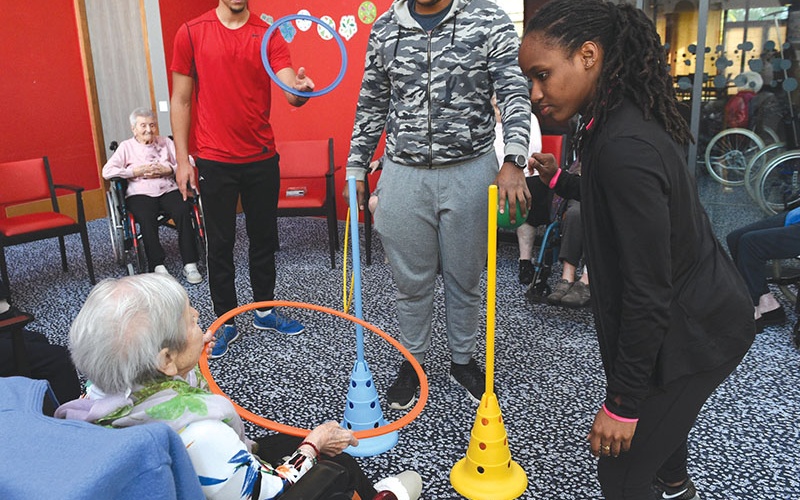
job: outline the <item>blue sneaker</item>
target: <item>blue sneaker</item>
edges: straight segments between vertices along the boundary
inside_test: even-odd
[[[220,334],[218,332],[214,347],[208,359],[216,359],[226,354],[229,344],[235,341],[240,336],[234,324],[224,324]]]
[[[260,330],[270,330],[287,335],[296,335],[302,333],[304,330],[304,326],[299,322],[279,315],[274,308],[268,315],[262,317],[255,313],[253,323],[254,327]]]

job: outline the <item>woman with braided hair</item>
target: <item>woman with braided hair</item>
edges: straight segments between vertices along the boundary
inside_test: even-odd
[[[658,34],[649,19],[638,9],[599,0],[552,0],[538,10],[526,28],[519,55],[521,69],[532,81],[531,98],[544,115],[561,122],[580,114],[582,125],[574,145],[583,169],[579,179],[557,169],[552,156],[535,154],[529,163],[541,173],[540,179],[565,198],[580,199],[593,309],[600,353],[606,377],[606,394],[587,437],[593,454],[599,457],[598,478],[606,499],[651,499],[654,485],[664,498],[687,499],[699,498],[687,472],[687,439],[700,409],[713,392],[739,364],[756,335],[751,304],[744,283],[714,235],[687,167],[685,146],[694,139],[677,109],[673,87]]]

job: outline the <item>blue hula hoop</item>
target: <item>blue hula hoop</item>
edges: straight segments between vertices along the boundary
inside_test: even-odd
[[[340,35],[329,25],[318,18],[309,15],[297,14],[293,14],[279,19],[270,26],[262,38],[261,51],[261,56],[263,65],[270,78],[283,90],[299,97],[317,97],[328,93],[340,84],[344,77],[347,65],[347,52],[343,41]],[[311,91],[299,91],[287,85],[279,79],[272,69],[268,59],[268,44],[271,36],[281,25],[294,20],[306,20],[316,23],[329,31],[338,44],[342,58],[342,62],[340,70],[336,78],[332,84],[319,90]]]

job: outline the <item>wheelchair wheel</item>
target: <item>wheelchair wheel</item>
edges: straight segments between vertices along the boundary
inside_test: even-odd
[[[119,200],[116,191],[112,189],[106,192],[106,198],[108,217],[108,221],[110,236],[112,252],[116,262],[120,265],[124,265],[125,261],[124,236],[124,230]]]
[[[738,186],[744,184],[745,169],[750,161],[765,145],[763,140],[756,134],[748,129],[740,128],[733,128],[724,130],[713,137],[706,148],[705,157],[706,166],[712,178],[725,186]]]
[[[749,163],[745,171],[745,180],[744,184],[752,199],[758,201],[758,196],[756,192],[757,188],[757,183],[766,166],[772,159],[786,151],[786,145],[782,142],[776,142],[767,146],[756,154]]]
[[[759,126],[755,128],[755,130],[759,136],[763,139],[766,145],[771,145],[780,142],[780,139],[776,131],[771,128],[767,126]]]
[[[756,192],[759,204],[766,213],[772,215],[784,210],[785,205],[800,199],[800,150],[793,150],[778,156],[770,161],[762,173],[758,181]]]

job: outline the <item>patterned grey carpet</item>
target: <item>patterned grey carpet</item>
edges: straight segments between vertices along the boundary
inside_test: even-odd
[[[604,389],[591,312],[528,304],[517,281],[516,247],[504,243],[498,250],[495,382],[512,459],[523,467],[530,483],[522,499],[600,499],[595,463],[584,440]],[[761,333],[741,365],[708,401],[692,433],[690,443],[690,471],[703,499],[800,499],[800,353],[791,343],[790,332],[797,315],[786,301],[791,323]],[[286,309],[282,312],[306,323],[306,333],[292,338],[254,330],[249,313],[236,318],[242,335],[225,357],[211,364],[216,381],[237,403],[267,418],[300,427],[310,427],[328,419],[341,420],[347,400],[347,390],[356,355],[355,325],[329,315],[303,309]],[[443,293],[438,285],[433,344],[427,365],[431,396],[421,416],[399,432],[399,443],[384,454],[361,459],[365,471],[376,480],[401,469],[416,468],[424,479],[423,499],[460,498],[449,482],[450,468],[466,454],[478,406],[469,401],[464,390],[448,380],[449,355],[444,334]],[[19,307],[37,316],[32,328],[44,332],[53,342],[66,345],[68,328],[90,288],[77,236],[68,238],[70,272],[61,272],[55,239],[7,249],[13,297]],[[342,309],[341,252],[337,271],[329,268],[325,222],[320,219],[280,219],[281,245],[276,298]],[[376,238],[372,265],[361,270],[364,319],[396,337],[398,331],[394,308],[394,285],[379,242]],[[731,229],[761,216],[742,188],[729,194],[702,176],[699,180],[707,208],[721,238]],[[374,334],[365,333],[364,352],[387,420],[394,421],[405,413],[388,409],[382,398],[402,358],[394,348]],[[124,271],[113,262],[105,219],[89,223],[97,277],[121,276]],[[245,265],[247,243],[240,217],[236,253],[240,271],[237,277],[240,304],[252,302]],[[213,321],[207,285],[186,285],[193,303],[201,313],[201,326]],[[177,256],[175,234],[164,228],[161,240]],[[482,366],[485,360],[485,342],[481,339],[476,357]],[[179,258],[166,262],[174,276],[180,272]],[[266,431],[249,424],[250,435],[258,436]]]

